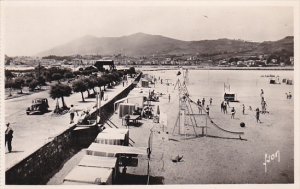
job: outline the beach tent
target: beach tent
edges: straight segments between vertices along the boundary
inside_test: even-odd
[[[65,178],[64,180],[64,184],[72,184],[77,185],[78,183],[83,184],[81,183],[88,184],[94,184],[98,185],[105,184],[112,184],[113,173],[113,169],[109,168],[89,167],[80,166],[76,166]]]
[[[79,162],[78,166],[89,167],[107,168],[113,169],[113,181],[117,180],[116,179],[118,167],[118,162],[116,157],[104,157],[88,155],[84,155],[80,162]]]
[[[104,157],[88,155],[84,155],[82,159],[81,160],[78,165],[80,166],[87,167],[93,167],[104,168],[108,168],[115,169],[117,166],[117,158],[115,157]]]
[[[141,87],[148,88],[149,86],[149,81],[144,79],[142,79],[141,82]]]
[[[138,107],[143,108],[144,100],[146,97],[147,96],[139,95],[137,96],[123,98],[119,100],[117,100],[114,104],[114,112],[117,109],[119,104],[124,102],[132,104],[135,104],[137,108]]]
[[[112,145],[121,145],[128,146],[129,142],[128,131],[127,129],[127,133],[113,132],[108,132],[104,133],[102,132],[98,134],[95,140],[95,143],[105,144]],[[114,129],[117,130],[119,129]]]
[[[120,134],[125,135],[125,136],[124,140],[123,145],[128,146],[129,144],[129,130],[127,129],[121,129],[111,128],[107,128],[105,129],[100,133],[106,134],[104,133],[111,134],[115,134],[113,133]]]
[[[127,103],[120,103],[119,106],[119,117],[121,118],[125,116],[127,114],[132,115],[135,109],[135,104]]]
[[[286,82],[287,85],[293,85],[293,80],[289,80],[289,78]]]
[[[147,153],[146,148],[142,147],[136,147],[122,146],[114,145],[112,148],[112,145],[108,145],[96,143],[92,143],[86,151],[86,154],[89,155],[99,156],[110,157],[115,157],[120,154],[130,155],[134,156],[141,155],[147,155]]]

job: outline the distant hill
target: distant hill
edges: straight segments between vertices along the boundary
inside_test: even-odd
[[[223,39],[211,40],[187,41],[179,40],[158,35],[152,35],[141,33],[137,33],[132,35],[117,37],[104,37],[100,38],[93,36],[85,36],[83,37],[60,46],[55,47],[49,50],[39,53],[38,56],[45,56],[50,55],[65,56],[77,54],[83,55],[90,54],[112,55],[121,53],[130,56],[147,56],[155,54],[197,54],[201,55],[232,54],[230,53],[241,54],[245,53],[250,54],[260,54],[271,53],[284,50],[288,52],[293,53],[294,38],[291,36],[285,38],[277,41],[271,41],[259,43],[240,40]]]

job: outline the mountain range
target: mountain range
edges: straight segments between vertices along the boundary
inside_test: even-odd
[[[123,54],[130,56],[150,56],[154,54],[158,55],[161,54],[188,54],[208,56],[212,56],[220,54],[252,55],[263,54],[269,54],[283,51],[293,55],[294,49],[294,36],[288,36],[277,41],[253,42],[241,40],[223,39],[191,41],[185,41],[171,38],[159,35],[153,35],[142,33],[137,33],[135,34],[118,37],[101,37],[101,38],[89,35],[80,38],[65,44],[53,48],[39,53],[38,56],[45,56],[50,55],[65,56],[79,54],[81,55],[94,54],[104,55]]]

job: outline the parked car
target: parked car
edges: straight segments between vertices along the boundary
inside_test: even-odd
[[[32,101],[32,105],[29,107],[28,107],[26,111],[27,115],[36,114],[42,114],[48,112],[48,109],[49,107],[47,98],[37,98]]]

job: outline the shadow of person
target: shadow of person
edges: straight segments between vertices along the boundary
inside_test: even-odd
[[[5,154],[17,153],[21,153],[25,151],[18,151],[14,150],[16,151],[6,152]]]

